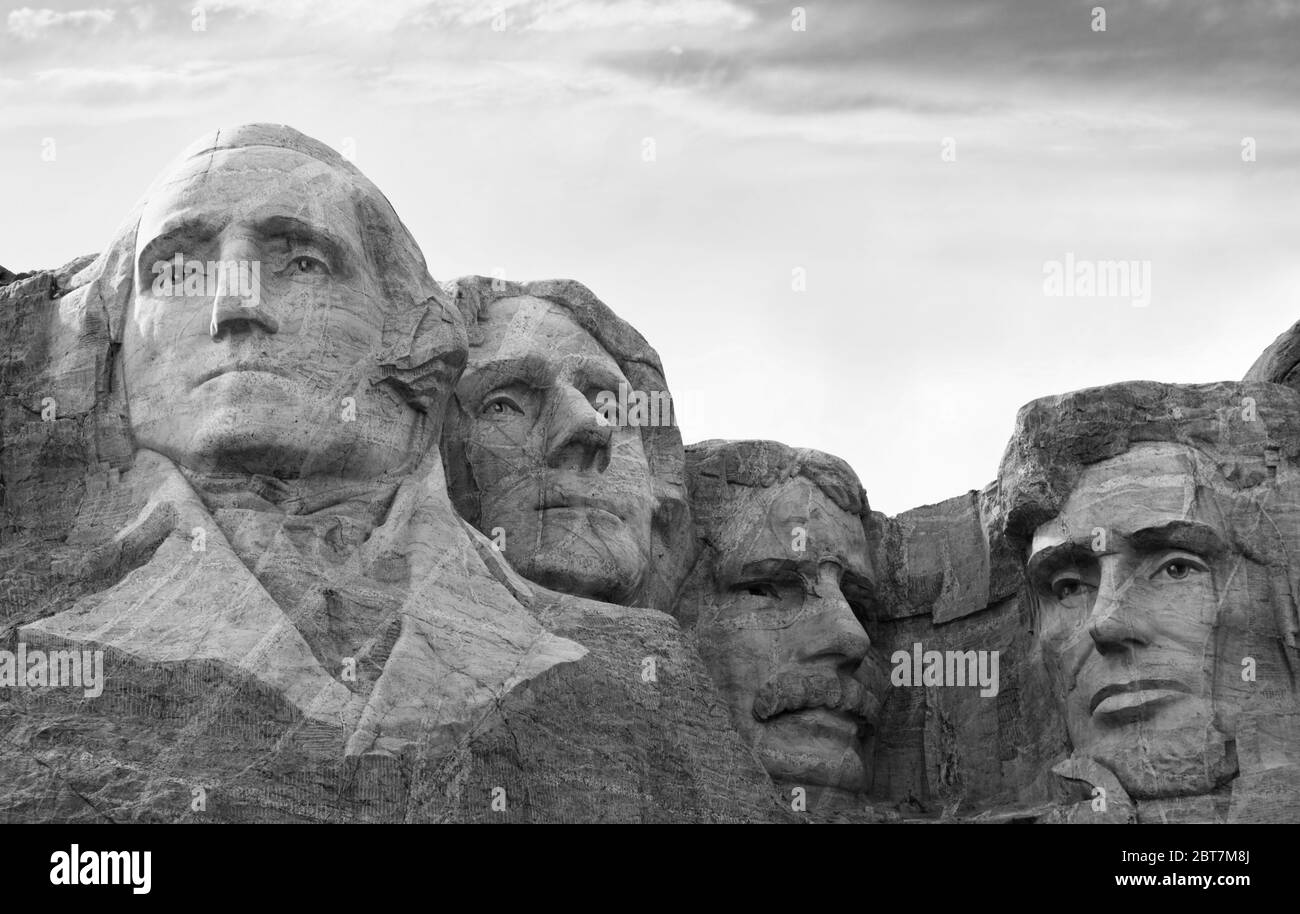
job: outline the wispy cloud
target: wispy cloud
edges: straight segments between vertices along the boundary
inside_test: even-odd
[[[7,17],[7,31],[25,41],[31,41],[55,33],[71,30],[87,30],[94,32],[112,24],[117,12],[112,9],[87,9],[62,12],[46,8],[36,9],[25,7],[10,12]]]

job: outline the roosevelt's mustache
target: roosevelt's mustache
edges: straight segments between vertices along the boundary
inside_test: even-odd
[[[760,721],[766,721],[782,713],[820,707],[844,712],[870,723],[876,723],[880,709],[880,702],[874,693],[856,680],[827,673],[798,673],[780,673],[763,684],[757,692],[753,705],[753,716]]]

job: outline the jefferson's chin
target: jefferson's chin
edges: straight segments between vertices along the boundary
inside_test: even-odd
[[[768,772],[774,779],[796,785],[831,787],[853,792],[862,792],[870,786],[870,774],[864,762],[864,732],[869,730],[863,722],[846,714],[821,708],[784,713],[759,725],[758,754]]]
[[[634,599],[641,587],[647,563],[642,547],[627,524],[613,514],[595,508],[552,508],[534,515],[538,520],[534,529],[517,531],[506,528],[506,554],[512,565],[525,577],[556,591],[618,604],[625,604]]]

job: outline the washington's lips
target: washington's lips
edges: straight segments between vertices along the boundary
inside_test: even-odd
[[[282,368],[263,361],[241,360],[234,363],[221,366],[205,372],[198,377],[195,386],[201,385],[212,379],[226,374],[246,372],[269,374],[287,378],[289,373]]]
[[[1105,685],[1093,695],[1089,705],[1089,714],[1096,714],[1100,708],[1103,714],[1114,711],[1132,710],[1177,694],[1191,694],[1191,688],[1175,680],[1136,680],[1125,683]]]

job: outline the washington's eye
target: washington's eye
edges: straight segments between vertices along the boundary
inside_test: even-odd
[[[484,403],[481,409],[481,415],[496,417],[503,417],[512,414],[523,415],[523,410],[512,398],[503,394],[497,394],[489,397]]]
[[[301,255],[294,258],[291,262],[291,270],[296,273],[308,275],[327,274],[329,271],[327,266],[321,261],[316,258],[308,256]]]
[[[773,599],[779,599],[779,593],[775,585],[769,582],[752,582],[741,586],[749,595]]]

